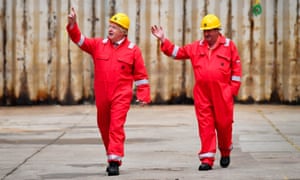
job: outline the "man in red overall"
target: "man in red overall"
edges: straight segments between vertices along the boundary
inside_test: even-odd
[[[137,98],[137,101],[143,105],[150,103],[150,90],[147,73],[141,51],[137,46],[129,41],[127,37],[128,30],[130,23],[128,16],[122,13],[118,13],[111,17],[109,25],[107,38],[88,38],[82,35],[76,21],[76,14],[73,7],[68,17],[68,21],[67,30],[72,41],[80,47],[84,51],[91,55],[93,59],[95,76],[94,81],[94,87],[97,111],[97,120],[98,126],[107,155],[109,165],[106,170],[109,176],[119,175],[119,166],[121,165],[124,154],[124,145],[125,137],[124,126],[132,98],[133,92],[133,81],[137,88],[136,94]]]
[[[233,41],[224,37],[220,32],[221,24],[218,18],[215,15],[209,14],[202,19],[200,29],[203,30],[204,39],[196,41],[190,44],[180,47],[176,46],[165,37],[162,27],[152,26],[151,31],[154,36],[161,41],[161,49],[167,56],[171,56],[175,59],[190,59],[193,67],[195,80],[194,92],[195,112],[198,120],[199,134],[201,142],[201,148],[199,152],[199,158],[201,162],[199,171],[212,169],[215,157],[217,143],[221,154],[220,165],[225,168],[229,166],[230,162],[230,153],[232,149],[232,132],[233,114],[234,98],[238,93],[241,82],[241,64],[239,55],[236,47]]]

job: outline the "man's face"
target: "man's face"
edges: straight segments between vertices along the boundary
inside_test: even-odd
[[[214,29],[210,30],[204,30],[203,32],[205,40],[207,41],[210,46],[213,46],[216,42],[218,38],[219,34],[219,30],[217,29]]]
[[[114,23],[110,22],[108,30],[108,40],[109,38],[112,42],[116,42],[122,39],[125,35],[125,33],[123,29],[118,25]]]

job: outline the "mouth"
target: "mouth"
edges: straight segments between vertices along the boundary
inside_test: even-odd
[[[113,32],[109,32],[108,35],[110,37],[111,37],[115,34]]]

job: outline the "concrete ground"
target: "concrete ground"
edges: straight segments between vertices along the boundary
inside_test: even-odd
[[[235,109],[235,119],[233,136],[234,146],[231,157],[231,165],[227,168],[221,168],[219,164],[219,151],[217,155],[213,170],[205,172],[198,171],[199,161],[197,155],[200,145],[196,120],[193,107],[188,105],[168,106],[150,106],[144,107],[132,106],[127,118],[126,131],[127,139],[125,148],[126,154],[120,169],[121,176],[109,177],[105,175],[106,163],[106,158],[103,145],[99,136],[96,124],[96,108],[92,105],[70,106],[1,107],[0,108],[0,176],[1,180],[64,179],[95,179],[150,180],[158,180],[229,179],[272,179],[292,180],[300,179],[300,106],[266,105],[244,105],[236,104]]]

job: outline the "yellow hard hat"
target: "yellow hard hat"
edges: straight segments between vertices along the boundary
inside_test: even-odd
[[[114,15],[110,18],[110,22],[111,22],[115,23],[128,30],[129,29],[130,21],[129,17],[126,14],[122,13],[118,13]]]
[[[221,23],[218,17],[212,14],[209,14],[207,15],[202,19],[200,29],[203,30],[219,29],[221,27]]]

